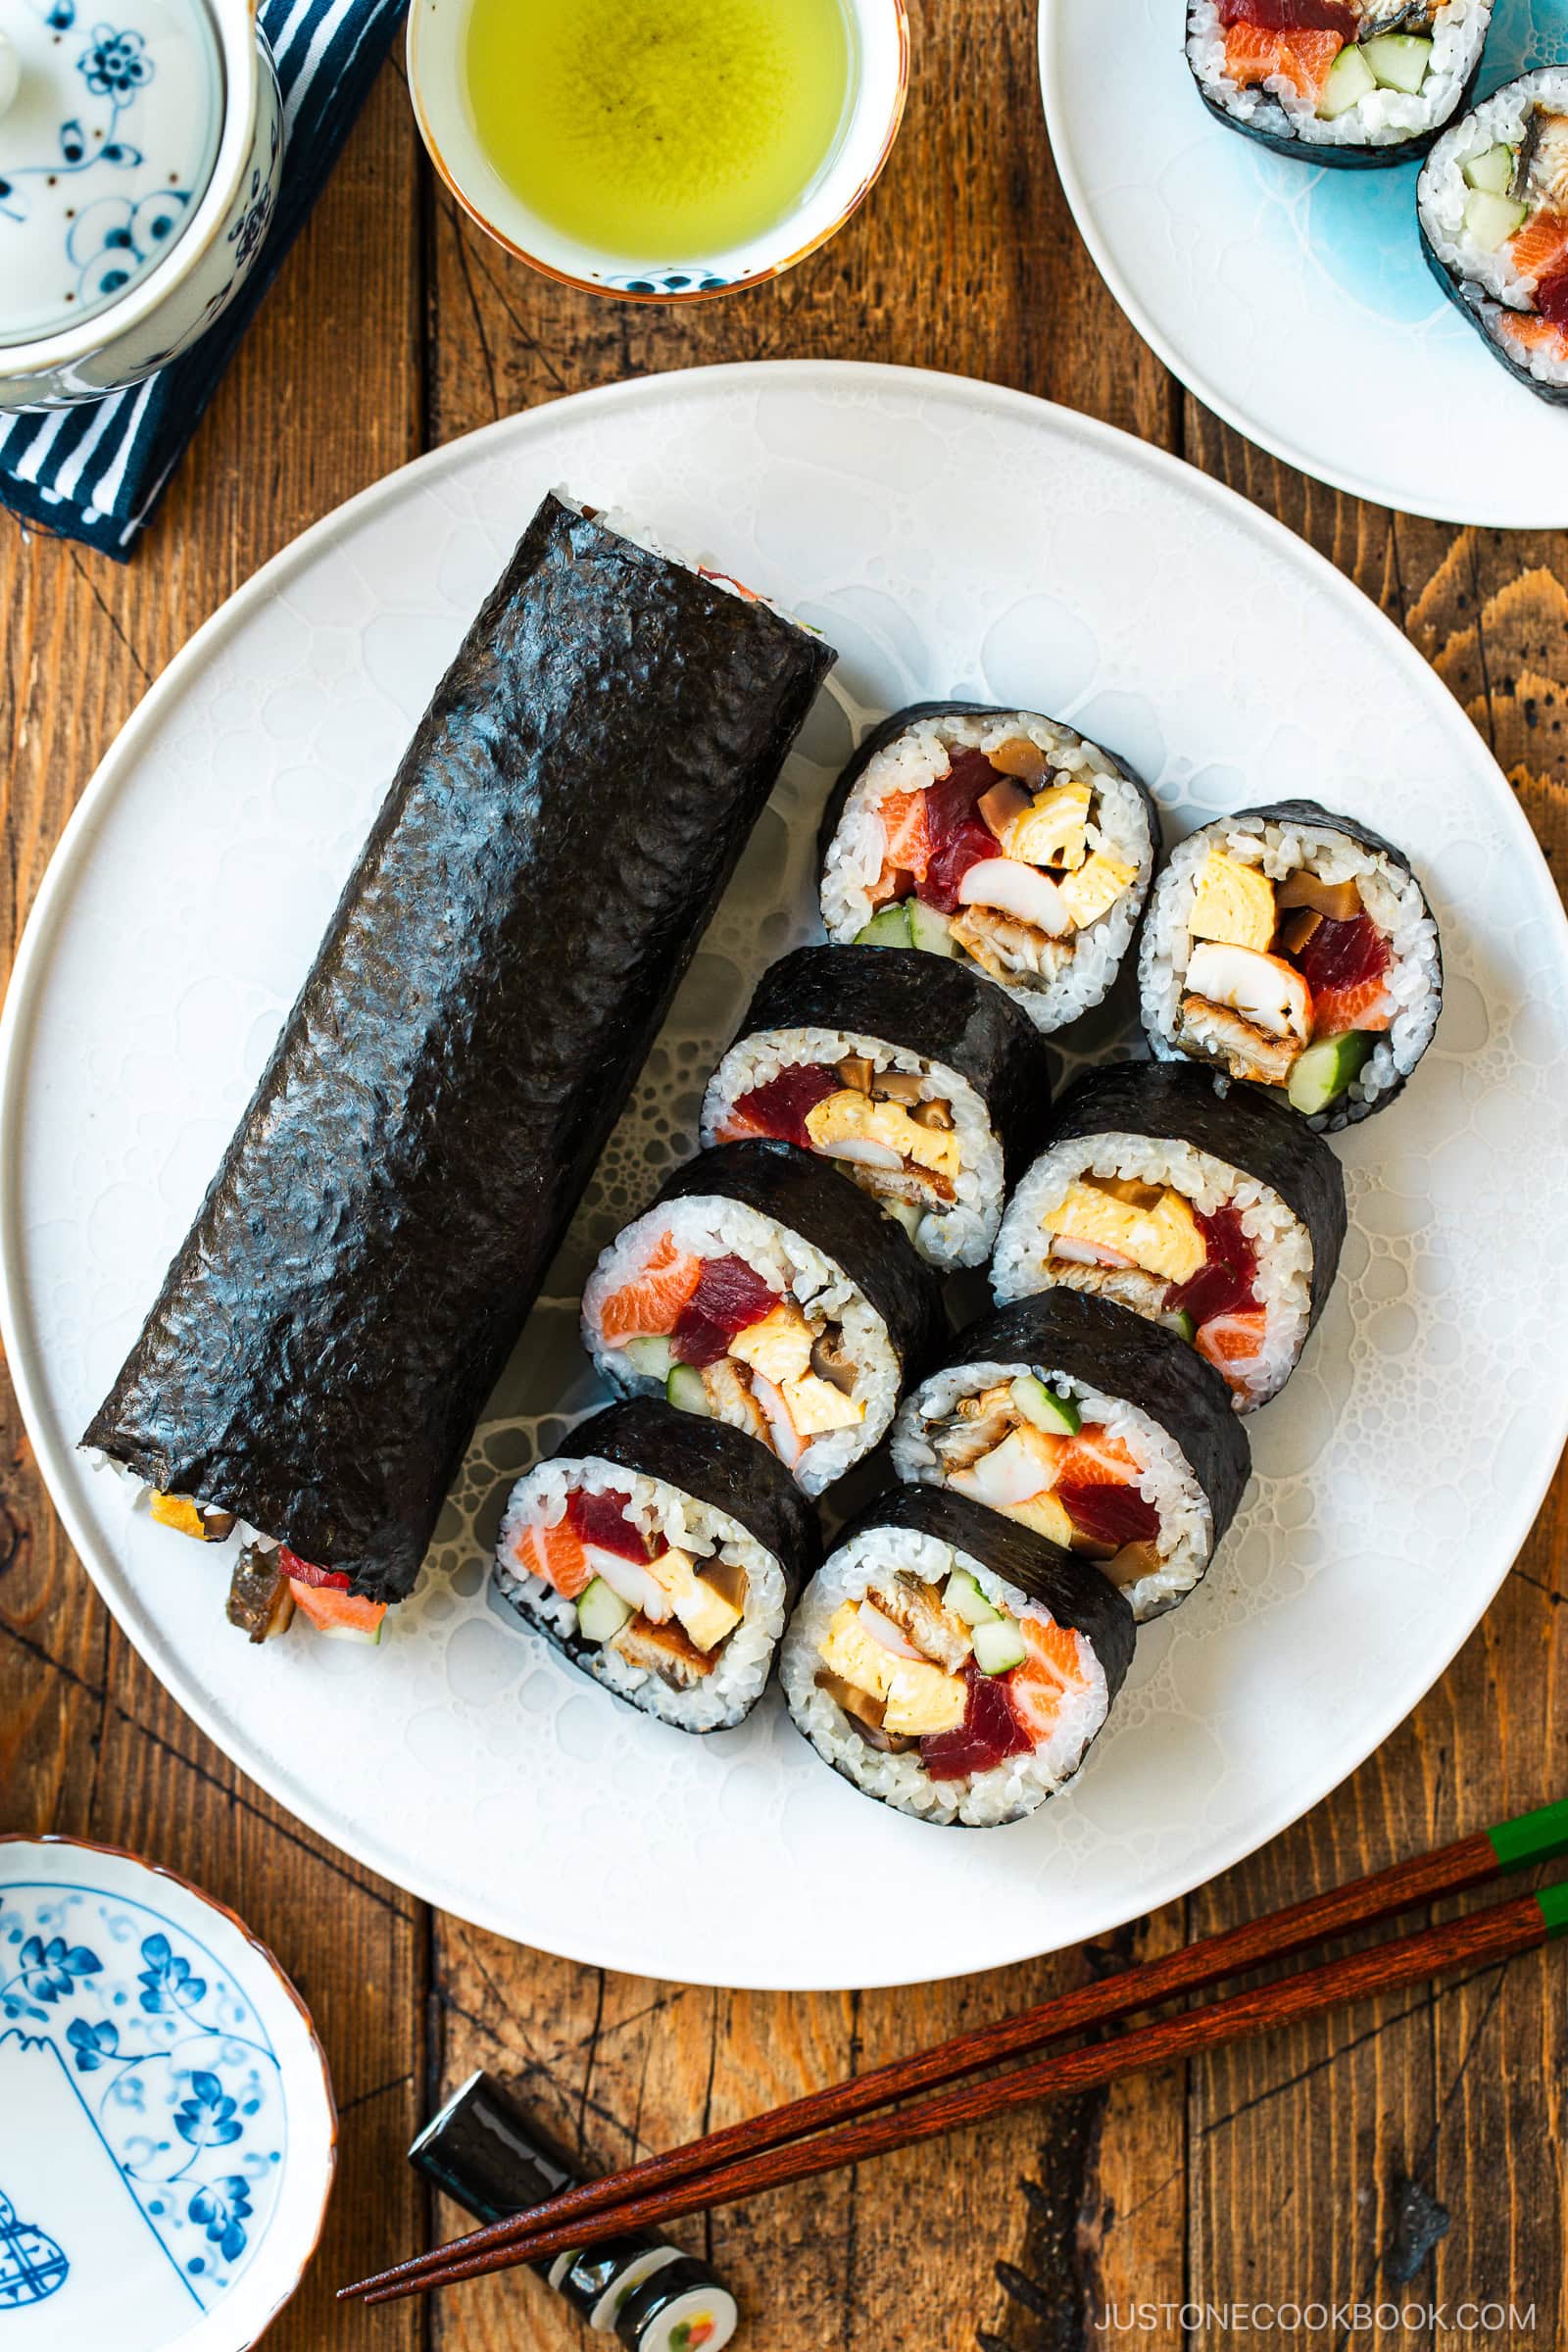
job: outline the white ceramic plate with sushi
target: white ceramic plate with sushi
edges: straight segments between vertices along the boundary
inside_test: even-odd
[[[1425,263],[1416,224],[1416,164],[1344,171],[1277,155],[1216,122],[1203,108],[1185,58],[1183,0],[1041,0],[1039,53],[1052,150],[1090,254],[1125,313],[1159,357],[1208,408],[1263,448],[1334,487],[1405,512],[1458,523],[1524,528],[1568,525],[1568,408],[1550,406],[1512,378],[1446,297]],[[1478,98],[1534,66],[1568,63],[1568,0],[1498,0],[1476,93]]]
[[[240,1765],[322,1835],[417,1894],[523,1941],[633,1973],[758,1987],[867,1986],[984,1969],[1100,1934],[1203,1881],[1282,1829],[1362,1760],[1438,1677],[1505,1576],[1559,1456],[1568,1394],[1543,1377],[1568,1314],[1559,1187],[1567,1151],[1568,925],[1529,827],[1477,735],[1421,659],[1343,578],[1268,516],[1157,452],[1027,397],[948,376],[805,363],[694,371],[580,396],[506,421],[423,459],[330,515],[252,580],[169,667],[105,761],[58,853],[27,932],[0,1041],[5,1337],[36,1451],[85,1564],[136,1646],[185,1707]],[[1401,1101],[1343,1139],[1352,1216],[1340,1288],[1290,1388],[1253,1422],[1257,1478],[1202,1590],[1145,1635],[1115,1716],[1074,1784],[1025,1824],[952,1836],[866,1801],[817,1761],[771,1693],[745,1728],[700,1743],[624,1709],[486,1604],[485,1568],[510,1481],[596,1398],[575,1340],[575,1297],[595,1251],[692,1143],[701,1092],[763,963],[814,932],[813,833],[823,798],[858,730],[898,705],[944,694],[1054,711],[1145,770],[1175,833],[1248,801],[1320,792],[1405,847],[1427,883],[1446,938],[1448,999],[1435,1044]],[[542,493],[563,479],[774,595],[827,631],[843,657],[694,968],[454,1494],[423,1584],[374,1651],[294,1635],[255,1650],[224,1623],[225,1565],[160,1528],[74,1444],[123,1356],[270,1049],[414,722]]]

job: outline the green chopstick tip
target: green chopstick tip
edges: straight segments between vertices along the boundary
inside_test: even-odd
[[[1486,1833],[1503,1872],[1527,1868],[1568,1854],[1568,1800],[1559,1800],[1492,1827]]]
[[[1539,1890],[1535,1898],[1544,1920],[1548,1937],[1557,1937],[1568,1934],[1568,1883],[1559,1883]]]

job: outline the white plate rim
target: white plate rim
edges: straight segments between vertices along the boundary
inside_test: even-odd
[[[75,1448],[57,1453],[15,1314],[19,1263],[16,1102],[29,1007],[45,971],[48,945],[68,906],[74,868],[126,761],[214,644],[339,526],[406,496],[476,447],[546,432],[560,408],[656,405],[690,382],[756,385],[760,380],[933,393],[1023,417],[1043,416],[1128,466],[1142,465],[1306,567],[1324,593],[1348,607],[1430,696],[1434,717],[1495,787],[1498,822],[1546,885],[1546,908],[1568,956],[1568,918],[1536,837],[1488,746],[1408,639],[1346,575],[1276,517],[1171,453],[1059,404],[961,374],[867,362],[796,360],[731,363],[641,376],[568,395],[486,425],[412,461],[332,510],[272,557],[206,620],[155,680],[102,760],[60,838],[27,920],[0,1019],[0,1332],[21,1411],[45,1483],[74,1547],[116,1622],[176,1702],[229,1760],[334,1848],[421,1901],[511,1941],[521,1941],[505,1912],[399,1857],[392,1839],[349,1835],[311,1788],[235,1752],[199,1686],[155,1632],[138,1625],[132,1593],[74,1506]],[[1197,1871],[1183,1864],[1151,1874],[1131,1908],[1112,1907],[1079,1938],[1086,1941],[1180,1898],[1241,1862],[1301,1818],[1361,1765],[1439,1681],[1492,1604],[1535,1523],[1568,1440],[1568,1387],[1558,1395],[1555,1450],[1534,1482],[1516,1491],[1497,1547],[1504,1564],[1428,1681],[1378,1713],[1362,1745],[1348,1742],[1319,1786],[1285,1796]],[[545,1946],[573,1964],[648,1975],[631,1939],[611,1936],[590,1949]],[[831,1992],[846,1989],[839,1979],[811,1982],[766,1970],[744,1988],[771,1992]],[[1035,1947],[1003,1952],[976,1964],[977,1973],[1042,1956]],[[896,1973],[867,1979],[860,1989],[877,1989],[924,1981]]]
[[[1038,58],[1043,104],[1054,162],[1077,229],[1099,272],[1125,317],[1162,364],[1197,398],[1249,442],[1322,484],[1388,511],[1457,527],[1547,530],[1568,527],[1568,506],[1521,520],[1515,513],[1473,502],[1475,511],[1457,514],[1433,501],[1403,497],[1397,507],[1391,502],[1386,486],[1353,467],[1329,463],[1242,410],[1208,379],[1200,361],[1180,350],[1157,325],[1123,271],[1100,226],[1070,140],[1063,129],[1064,76],[1058,73],[1053,45],[1070,0],[1039,0]]]

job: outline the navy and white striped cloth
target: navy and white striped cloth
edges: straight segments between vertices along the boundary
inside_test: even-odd
[[[240,295],[196,346],[151,379],[98,402],[0,415],[0,501],[25,519],[56,535],[81,541],[124,562],[147,523],[254,313],[317,198],[390,46],[407,0],[264,0],[260,12],[277,66],[283,101],[286,147],[279,199],[261,257]]]

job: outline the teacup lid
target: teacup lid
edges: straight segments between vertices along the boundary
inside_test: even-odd
[[[27,341],[66,330],[113,304],[168,253],[194,212],[213,171],[222,121],[222,75],[215,29],[204,0],[0,0],[0,345]]]

